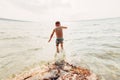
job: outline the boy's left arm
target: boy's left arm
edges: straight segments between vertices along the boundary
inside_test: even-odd
[[[60,26],[62,27],[61,28],[66,29],[68,28],[64,26]]]

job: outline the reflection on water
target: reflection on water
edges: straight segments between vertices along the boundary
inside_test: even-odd
[[[65,42],[65,49],[66,57],[67,61],[68,61],[76,65],[86,67],[95,73],[98,74],[101,79],[102,80],[119,80],[120,78],[120,35],[120,18],[115,18],[117,19],[97,20],[88,21],[70,22],[63,22],[63,24],[69,26],[68,30],[65,30],[64,35],[65,39],[64,44]],[[19,73],[26,69],[32,65],[36,65],[43,61],[49,61],[53,59],[54,58],[55,48],[55,38],[53,38],[52,42],[48,44],[47,42],[53,27],[55,26],[48,22],[34,23],[36,22],[18,22],[0,21],[0,72],[0,79],[4,79],[13,74]]]

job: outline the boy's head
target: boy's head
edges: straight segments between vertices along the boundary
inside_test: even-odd
[[[56,27],[60,26],[60,24],[61,26],[60,21],[56,21],[55,24]]]

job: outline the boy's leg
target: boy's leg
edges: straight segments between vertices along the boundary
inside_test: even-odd
[[[59,45],[56,45],[56,48],[58,54],[59,52]]]
[[[61,48],[63,51],[63,42],[61,42]]]
[[[56,40],[56,50],[58,54],[59,52],[59,42],[57,38]]]

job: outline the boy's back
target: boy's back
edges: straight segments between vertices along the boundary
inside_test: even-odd
[[[63,31],[61,26],[56,28],[55,29],[56,37],[59,38],[63,38]]]

